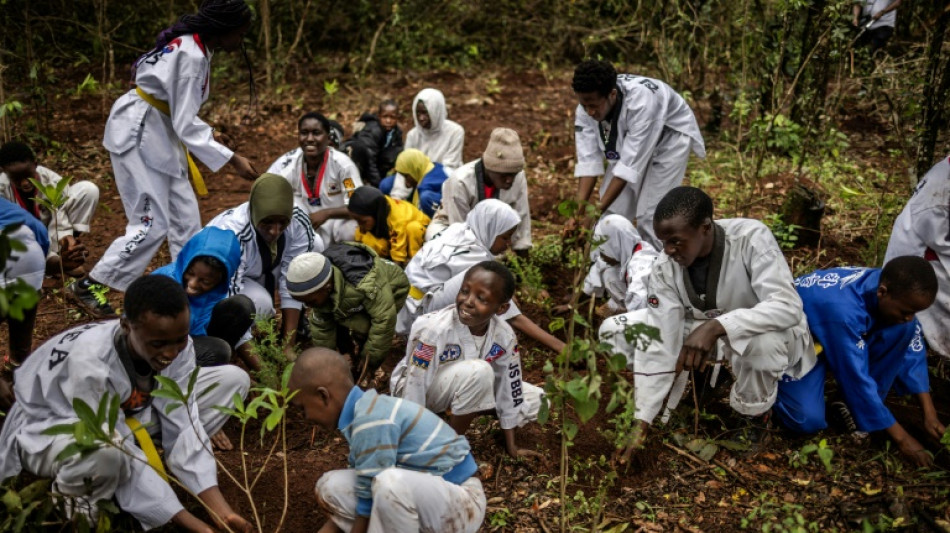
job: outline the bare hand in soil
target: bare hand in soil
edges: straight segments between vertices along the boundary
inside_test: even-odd
[[[236,514],[232,514],[224,519],[228,527],[233,531],[239,533],[251,533],[255,530],[251,523],[246,520],[242,517]]]
[[[724,335],[725,331],[718,320],[709,320],[697,328],[686,338],[680,352],[676,367],[677,374],[683,370],[704,369],[713,353],[713,349],[718,338]]]
[[[645,421],[638,420],[634,429],[629,443],[625,449],[618,449],[615,454],[614,458],[617,463],[621,465],[627,464],[635,451],[642,449],[647,437],[649,426]]]
[[[220,431],[214,435],[210,437],[211,442],[215,448],[224,451],[228,451],[233,450],[233,445],[227,436],[223,431]]]
[[[935,417],[929,417],[924,419],[924,426],[929,435],[937,440],[940,440],[946,431],[946,427]]]
[[[73,270],[81,266],[85,263],[86,253],[86,247],[72,236],[66,236],[59,240],[60,250],[60,256],[62,259],[62,265],[64,270]]]
[[[254,168],[248,159],[236,153],[232,157],[229,162],[239,176],[246,180],[252,181],[259,177],[259,173]]]
[[[904,455],[917,466],[922,467],[928,467],[933,465],[933,457],[917,440],[909,436],[899,444],[899,448]]]

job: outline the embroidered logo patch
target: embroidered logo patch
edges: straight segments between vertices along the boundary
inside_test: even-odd
[[[461,347],[457,344],[448,344],[439,357],[439,362],[442,363],[454,361],[458,359],[461,355]]]
[[[500,357],[506,354],[506,350],[502,348],[499,344],[493,343],[485,359],[487,362],[491,362]]]
[[[431,362],[435,352],[435,347],[421,342],[417,344],[412,353],[411,363],[414,365],[424,369],[428,368]]]
[[[351,197],[355,189],[355,185],[353,179],[348,177],[343,180],[343,185],[347,192],[347,197]]]
[[[647,299],[647,303],[649,307],[653,308],[657,308],[659,305],[659,300],[656,295],[649,295]]]
[[[168,54],[173,52],[180,46],[182,41],[181,38],[176,38],[171,41],[163,48],[162,53],[164,54]]]

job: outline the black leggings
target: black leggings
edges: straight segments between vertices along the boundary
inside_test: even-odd
[[[203,367],[224,365],[229,363],[234,349],[247,330],[253,325],[255,309],[253,302],[247,296],[240,294],[221,300],[214,306],[208,326],[206,330],[206,335],[193,337],[197,365]]]

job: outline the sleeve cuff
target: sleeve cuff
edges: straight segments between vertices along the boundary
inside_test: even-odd
[[[574,173],[575,177],[603,176],[605,170],[603,162],[599,161],[592,161],[590,162],[578,162],[575,166],[575,171]]]
[[[357,515],[364,517],[367,517],[371,515],[373,499],[358,498],[356,510]]]
[[[626,165],[619,160],[614,166],[612,170],[612,175],[632,184],[638,183],[639,179],[639,175],[635,169]]]

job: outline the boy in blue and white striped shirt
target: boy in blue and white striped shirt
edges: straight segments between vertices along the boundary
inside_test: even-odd
[[[467,440],[457,434],[436,415],[417,404],[377,393],[373,390],[364,391],[354,385],[348,364],[339,353],[325,349],[315,348],[305,351],[296,361],[288,387],[299,392],[290,402],[304,409],[305,417],[329,430],[339,429],[350,444],[349,469],[328,472],[319,479],[315,488],[317,499],[331,514],[331,519],[321,528],[320,533],[345,531],[360,532],[413,532],[423,530],[454,532],[476,532],[483,521],[486,503],[480,480],[476,477],[477,467]]]

